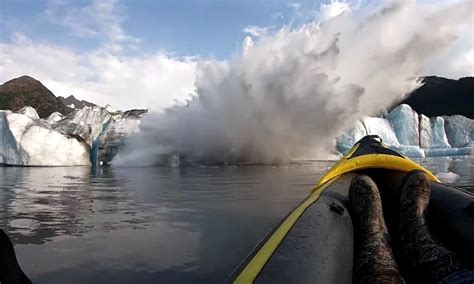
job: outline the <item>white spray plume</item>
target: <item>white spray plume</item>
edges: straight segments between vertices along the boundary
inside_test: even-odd
[[[463,28],[469,25],[471,9],[469,1],[435,7],[422,6],[408,1],[402,1],[380,9],[374,14],[364,17],[356,10],[346,9],[339,15],[322,22],[312,22],[297,28],[285,27],[272,34],[263,35],[254,43],[248,37],[242,53],[228,62],[207,61],[197,64],[196,97],[185,106],[174,107],[161,114],[152,114],[143,122],[141,133],[129,140],[125,148],[114,161],[118,164],[152,165],[173,153],[178,153],[188,161],[211,163],[272,163],[285,162],[297,158],[326,158],[333,146],[333,138],[360,117],[372,114],[401,98],[404,94],[418,86],[417,79],[426,65],[451,46]]]

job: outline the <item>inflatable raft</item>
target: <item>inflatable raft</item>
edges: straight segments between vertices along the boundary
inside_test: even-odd
[[[354,145],[352,149],[325,174],[309,195],[272,230],[228,278],[227,282],[244,283],[352,283],[353,252],[354,248],[353,227],[348,205],[348,192],[351,179],[361,173],[368,175],[377,183],[382,197],[385,219],[392,238],[392,247],[396,258],[398,258],[396,237],[398,230],[397,222],[399,214],[399,190],[403,177],[407,172],[418,169],[426,172],[431,182],[432,193],[428,210],[428,222],[431,233],[446,246],[457,254],[465,264],[474,266],[474,195],[461,189],[442,184],[437,177],[423,167],[400,154],[387,148],[378,136],[366,136]]]

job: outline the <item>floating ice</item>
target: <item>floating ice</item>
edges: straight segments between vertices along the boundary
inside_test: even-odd
[[[424,149],[426,156],[432,156],[430,157],[441,156],[458,156],[471,155],[474,151],[474,147],[464,147],[462,148],[432,148]]]
[[[390,147],[403,155],[411,157],[422,158],[426,156],[425,150],[419,147],[420,146],[402,145],[398,146],[390,145],[389,144]]]
[[[437,174],[437,177],[443,182],[451,183],[455,181],[459,176],[458,174],[451,172],[441,172]]]

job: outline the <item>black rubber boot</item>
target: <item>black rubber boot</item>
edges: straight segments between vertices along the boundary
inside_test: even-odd
[[[455,254],[450,251],[432,237],[429,231],[426,219],[426,215],[431,193],[431,185],[425,173],[418,170],[408,173],[402,186],[401,192],[400,209],[400,233],[402,254],[412,278],[419,280],[423,280],[423,283],[439,283],[444,277],[462,269],[461,264]]]
[[[400,273],[397,265],[394,259],[390,244],[388,231],[384,220],[380,195],[377,187],[374,181],[367,176],[357,176],[351,182],[349,193],[349,200],[352,208],[355,238],[354,283],[405,283]]]

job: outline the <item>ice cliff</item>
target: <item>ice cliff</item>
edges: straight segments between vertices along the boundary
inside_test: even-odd
[[[391,148],[398,151],[407,156],[415,157],[436,156],[467,155],[473,154],[474,144],[474,120],[465,117],[460,115],[433,117],[429,118],[412,110],[411,107],[405,104],[401,104],[390,112],[386,117],[365,117],[360,120],[356,121],[352,128],[336,138],[336,148],[340,153],[344,153],[354,145],[362,136],[376,134],[382,138],[383,142]]]
[[[90,107],[86,106],[73,112],[66,116],[56,112],[44,119],[40,119],[35,109],[30,107],[25,107],[17,112],[6,110],[0,110],[0,164],[28,166],[63,166],[86,165],[106,163],[112,159],[122,144],[125,137],[137,131],[141,118],[148,112],[144,110],[132,110],[123,112],[115,110],[110,107],[102,108],[98,106]]]
[[[27,166],[56,166],[97,165],[111,161],[120,149],[126,137],[139,130],[140,121],[147,112],[146,110],[131,110],[123,112],[110,107],[102,108],[98,106],[90,107],[86,106],[65,116],[59,113],[55,112],[45,118],[40,118],[34,108],[25,107],[16,112],[5,110],[0,110],[0,164]],[[474,152],[474,120],[459,115],[435,117],[429,118],[424,115],[419,115],[407,105],[402,104],[383,117],[365,117],[355,122],[352,128],[336,138],[336,148],[341,153],[345,153],[356,142],[364,136],[375,134],[380,136],[386,145],[408,156],[415,157],[461,155],[468,155]]]

